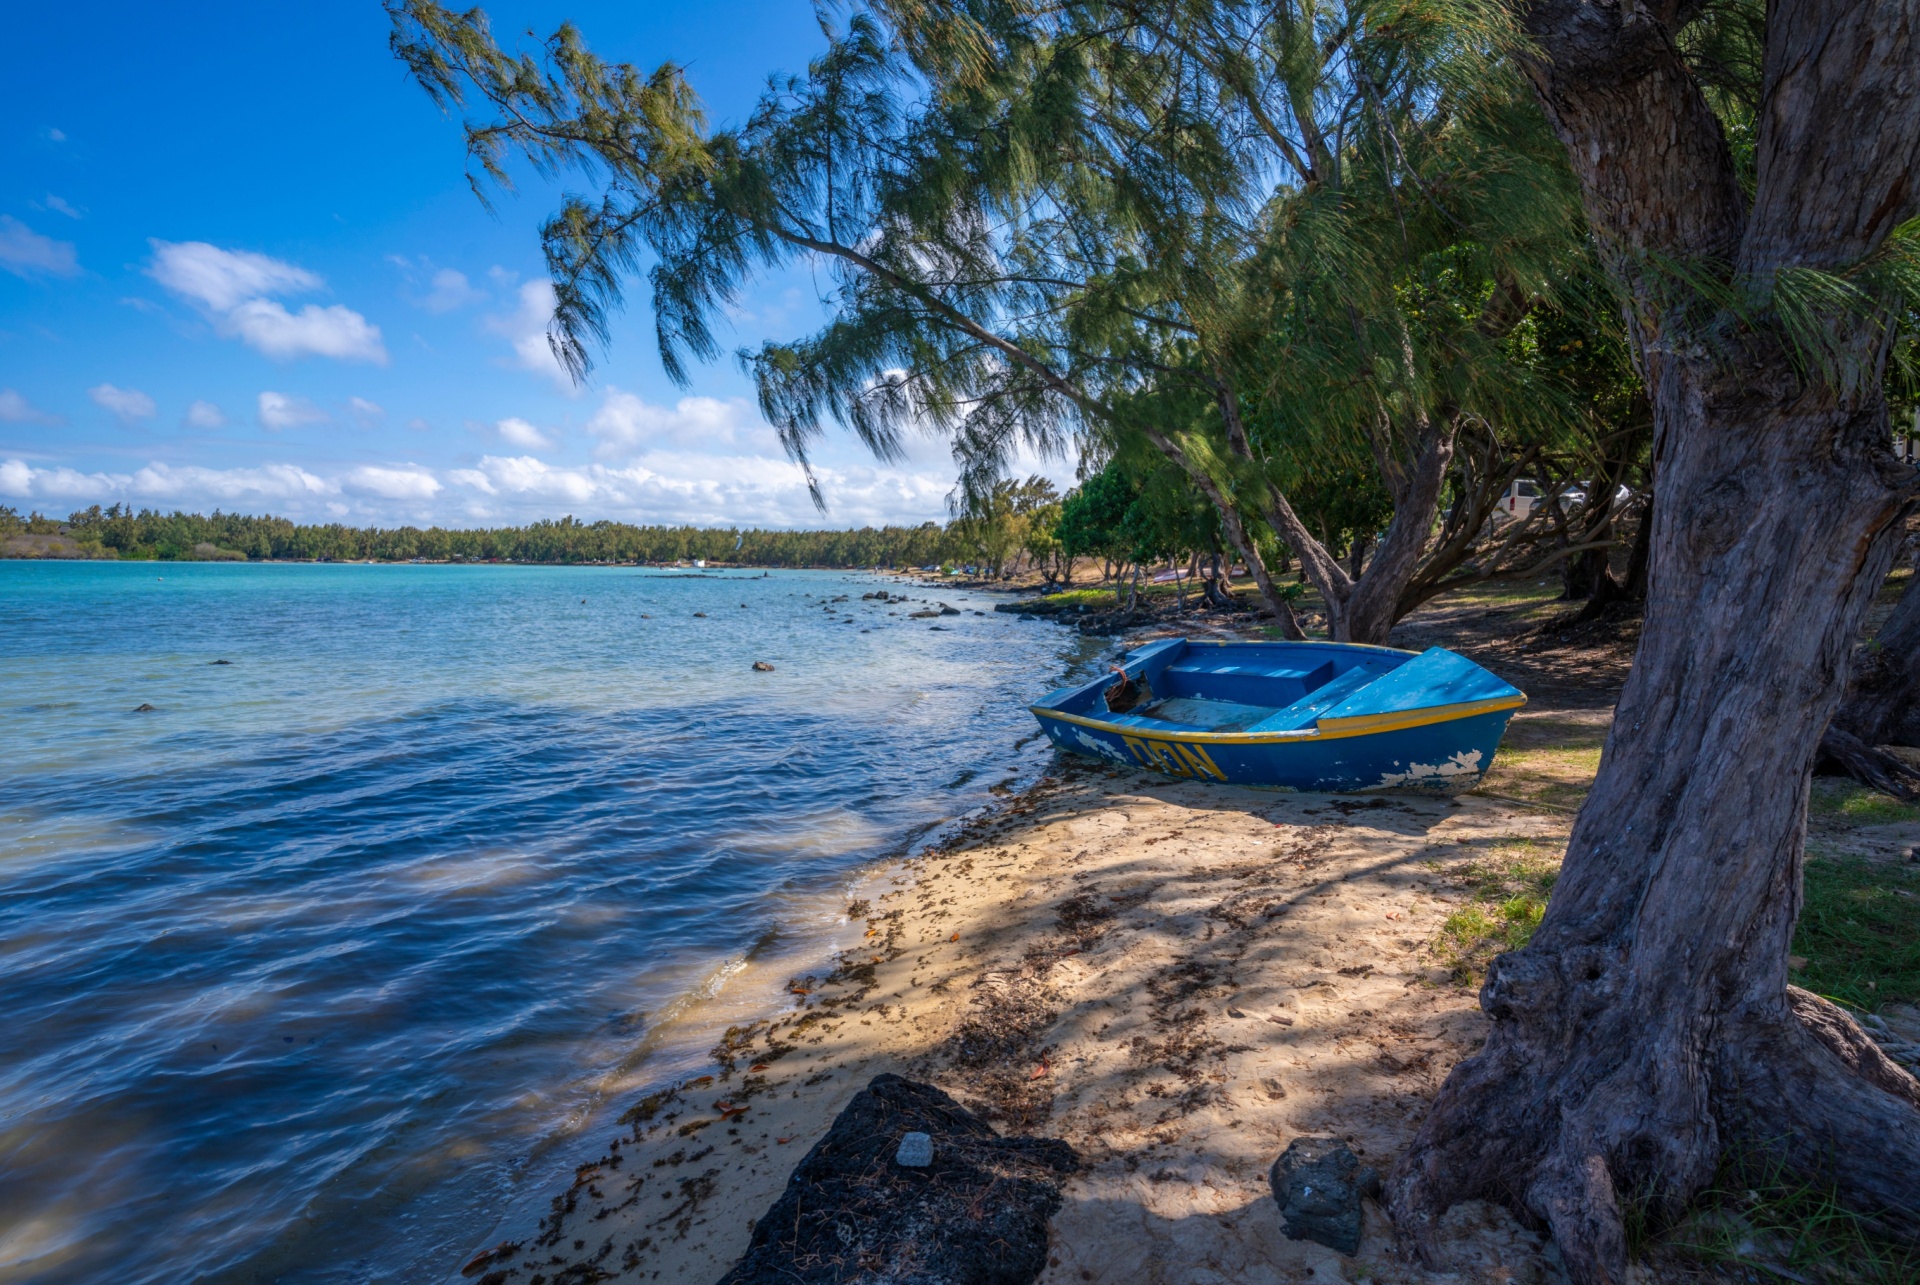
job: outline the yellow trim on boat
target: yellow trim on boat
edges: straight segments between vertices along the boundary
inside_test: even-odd
[[[1324,735],[1342,737],[1397,730],[1521,707],[1528,700],[1522,692],[1515,695],[1427,708],[1317,720],[1317,726]]]
[[[1402,711],[1319,720],[1314,728],[1264,733],[1234,732],[1210,732],[1168,728],[1164,731],[1136,724],[1119,724],[1035,706],[1028,707],[1036,717],[1051,718],[1125,737],[1150,737],[1156,740],[1221,744],[1258,744],[1347,738],[1436,724],[1524,706],[1528,700],[1523,692],[1510,696]]]

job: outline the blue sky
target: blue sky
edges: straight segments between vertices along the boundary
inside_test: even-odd
[[[459,123],[439,114],[386,51],[387,18],[374,0],[314,5],[198,4],[15,8],[0,31],[0,505],[59,514],[90,504],[277,513],[305,520],[483,525],[563,515],[679,523],[828,527],[944,518],[954,470],[943,445],[929,441],[901,466],[882,466],[840,432],[819,458],[830,511],[817,514],[730,361],[699,369],[687,390],[663,376],[641,285],[587,388],[574,388],[551,362],[543,336],[548,304],[536,231],[560,190],[530,178],[486,212],[467,188]],[[825,42],[807,0],[747,0],[723,6],[542,2],[486,6],[501,37],[574,20],[600,54],[646,66],[682,61],[716,122],[741,119],[773,71],[800,71]],[[755,285],[736,315],[732,346],[799,335],[817,325],[826,278],[804,267]]]

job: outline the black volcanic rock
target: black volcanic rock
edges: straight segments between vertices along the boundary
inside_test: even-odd
[[[823,1138],[797,1165],[783,1194],[757,1223],[748,1251],[718,1285],[1029,1285],[1047,1266],[1048,1220],[1061,1204],[1060,1180],[1079,1166],[1066,1143],[1053,1139],[998,1136],[989,1125],[933,1086],[882,1073],[854,1097]],[[895,1158],[904,1134],[922,1132],[932,1138],[932,1162],[925,1167],[902,1166]]]

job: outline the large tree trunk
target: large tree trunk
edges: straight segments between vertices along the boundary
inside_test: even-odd
[[[1327,608],[1329,636],[1334,641],[1384,645],[1401,614],[1401,599],[1427,551],[1453,450],[1456,428],[1451,421],[1422,423],[1412,442],[1412,456],[1406,465],[1384,470],[1395,504],[1388,527],[1359,577],[1353,576],[1300,519],[1285,495],[1261,476],[1265,517],[1278,535],[1300,557],[1303,576],[1318,589]],[[1231,449],[1256,471],[1260,467],[1229,400],[1223,399]]]
[[[1414,453],[1407,466],[1387,473],[1394,499],[1394,514],[1363,574],[1352,581],[1333,626],[1335,640],[1384,645],[1401,614],[1400,606],[1405,590],[1421,566],[1440,507],[1446,474],[1453,455],[1456,427],[1449,416],[1445,421],[1424,423],[1414,440]]]
[[[1774,0],[1769,6],[1757,192],[1748,211],[1719,128],[1664,25],[1672,10],[1569,0],[1538,0],[1520,10],[1541,57],[1527,68],[1584,187],[1589,215],[1633,301],[1630,319],[1655,410],[1655,470],[1660,497],[1650,534],[1651,583],[1642,643],[1545,919],[1528,948],[1495,959],[1480,999],[1493,1024],[1485,1048],[1455,1069],[1388,1186],[1398,1225],[1424,1253],[1438,1215],[1461,1198],[1501,1199],[1550,1225],[1575,1285],[1612,1285],[1627,1278],[1626,1206],[1631,1202],[1657,1227],[1706,1186],[1729,1148],[1771,1153],[1892,1231],[1920,1235],[1920,1085],[1880,1055],[1839,1008],[1787,986],[1787,951],[1800,905],[1807,782],[1816,745],[1843,689],[1853,639],[1895,553],[1912,475],[1895,464],[1876,378],[1798,378],[1792,352],[1767,325],[1686,330],[1648,258],[1729,263],[1751,282],[1793,266],[1845,267],[1916,211],[1920,60],[1909,6]],[[1836,333],[1871,372],[1875,334],[1861,322],[1835,319]]]

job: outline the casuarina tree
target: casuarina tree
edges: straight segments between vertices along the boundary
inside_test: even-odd
[[[1333,637],[1382,643],[1397,617],[1475,552],[1500,489],[1520,461],[1501,442],[1566,424],[1568,406],[1518,339],[1525,321],[1589,263],[1573,180],[1523,86],[1494,55],[1507,22],[1478,0],[1422,0],[1036,7],[1009,0],[858,5],[804,75],[779,80],[737,128],[711,128],[677,66],[649,73],[594,57],[577,30],[563,26],[535,57],[503,51],[479,9],[457,14],[429,0],[389,0],[396,52],[436,99],[493,113],[468,124],[469,152],[489,180],[505,182],[510,157],[587,174],[593,194],[570,197],[542,234],[556,293],[555,352],[579,374],[631,280],[644,271],[668,373],[719,354],[714,324],[755,272],[808,260],[833,279],[829,321],[812,334],[739,354],[784,445],[801,464],[829,418],[889,458],[909,431],[938,433],[952,446],[966,495],[985,491],[1020,453],[1077,446],[1102,456],[1134,439],[1151,443],[1203,494],[1283,629],[1298,630],[1262,554],[1262,524],[1276,533],[1323,595]],[[1344,569],[1284,487],[1357,452],[1393,504],[1373,557]]]
[[[1582,186],[1587,212],[1619,285],[1654,410],[1656,490],[1644,635],[1546,917],[1528,947],[1494,961],[1480,998],[1493,1023],[1485,1048],[1454,1070],[1388,1187],[1398,1227],[1424,1246],[1446,1207],[1473,1196],[1505,1200],[1549,1224],[1577,1285],[1626,1280],[1629,1210],[1655,1225],[1676,1216],[1730,1155],[1759,1156],[1820,1184],[1888,1231],[1920,1236],[1920,1085],[1884,1057],[1839,1007],[1788,984],[1788,946],[1799,909],[1810,762],[1844,685],[1852,643],[1893,558],[1920,481],[1893,457],[1880,373],[1901,296],[1912,296],[1920,185],[1920,16],[1911,4],[1772,0],[1765,7],[1532,0],[1514,6],[1530,42],[1522,61]],[[1701,24],[1746,25],[1758,76],[1749,99],[1728,94],[1721,63],[1698,57]]]

